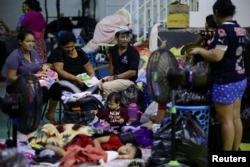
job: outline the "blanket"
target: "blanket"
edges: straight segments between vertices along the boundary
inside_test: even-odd
[[[97,162],[101,159],[104,159],[102,160],[107,161],[107,153],[104,151],[103,151],[101,147],[94,147],[90,145],[88,145],[84,148],[81,147],[76,145],[72,145],[68,150],[62,159],[60,163],[59,167],[72,167],[76,164],[78,164],[86,162]]]
[[[28,136],[28,140],[30,144],[34,144],[47,145],[47,144],[56,146],[63,147],[72,139],[77,135],[79,134],[83,134],[87,136],[91,136],[96,133],[102,133],[101,130],[86,126],[77,124],[66,124],[58,125],[46,124],[41,127],[34,133]]]

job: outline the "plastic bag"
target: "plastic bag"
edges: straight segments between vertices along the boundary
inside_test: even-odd
[[[175,97],[176,105],[187,106],[195,106],[206,105],[210,105],[211,103],[211,99],[208,93],[200,92],[191,91],[187,90],[182,90],[177,92]]]
[[[110,129],[110,124],[104,120],[100,120],[100,121],[94,124],[93,126],[96,128],[103,129],[101,130],[109,131]]]
[[[207,157],[207,139],[206,135],[201,126],[194,116],[189,113],[185,113],[184,115],[178,117],[175,122],[176,128],[176,157],[179,162],[190,166],[195,167],[200,163],[206,163],[201,159]],[[154,166],[161,165],[167,163],[171,160],[171,122],[170,122],[161,128],[155,133],[154,138],[152,149],[151,165]]]
[[[155,113],[157,113],[158,109],[158,103],[154,101],[147,107],[147,108],[143,114],[142,115],[140,121],[141,123],[145,123],[150,121],[150,116],[154,114]]]
[[[126,108],[128,108],[129,104],[134,103],[136,103],[138,107],[138,108],[140,111],[144,111],[143,94],[140,90],[139,91],[135,85],[132,85],[125,90],[120,92],[121,94],[121,106],[122,106]]]
[[[199,55],[194,55],[192,59],[190,61],[190,67],[186,69],[193,72],[193,76],[192,83],[194,88],[192,89],[197,89],[200,91],[208,90],[212,85],[212,75],[210,66],[209,62],[208,62],[203,58]]]
[[[30,166],[28,161],[24,154],[21,153],[17,151],[18,150],[14,148],[12,149],[0,150],[0,166],[5,167],[28,167]]]

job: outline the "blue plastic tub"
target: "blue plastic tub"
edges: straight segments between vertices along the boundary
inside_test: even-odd
[[[99,51],[100,50],[94,50],[92,51],[86,52],[87,56],[88,56],[89,60],[93,67],[97,66],[96,65],[96,61],[95,58],[97,54]]]

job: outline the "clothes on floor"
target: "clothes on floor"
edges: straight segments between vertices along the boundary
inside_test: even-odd
[[[92,145],[93,147],[93,139],[90,139],[92,138],[85,136],[87,135],[80,135],[82,134],[78,135],[74,138],[66,145],[63,147],[66,152],[72,145],[77,145],[83,148],[87,146],[88,145]],[[119,137],[113,134],[108,135],[110,136],[109,141],[106,143],[101,143],[101,148],[104,150],[110,150],[117,151],[119,147],[121,147],[123,145]]]
[[[100,147],[94,147],[91,145],[87,145],[87,146],[83,148],[77,145],[73,145],[69,147],[68,150],[64,156],[61,160],[59,167],[71,167],[77,164],[83,163],[86,162],[97,162],[101,159],[103,159],[106,163],[107,161],[107,153]]]

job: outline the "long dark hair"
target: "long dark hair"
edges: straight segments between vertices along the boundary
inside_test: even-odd
[[[25,28],[21,29],[22,30],[18,33],[17,38],[17,42],[19,45],[19,41],[24,41],[25,37],[29,34],[33,35],[35,37],[34,33],[32,33],[34,32],[28,29]]]
[[[40,6],[40,2],[36,0],[26,0],[24,3],[28,5],[29,8],[35,11],[41,12],[42,10],[42,8]]]

